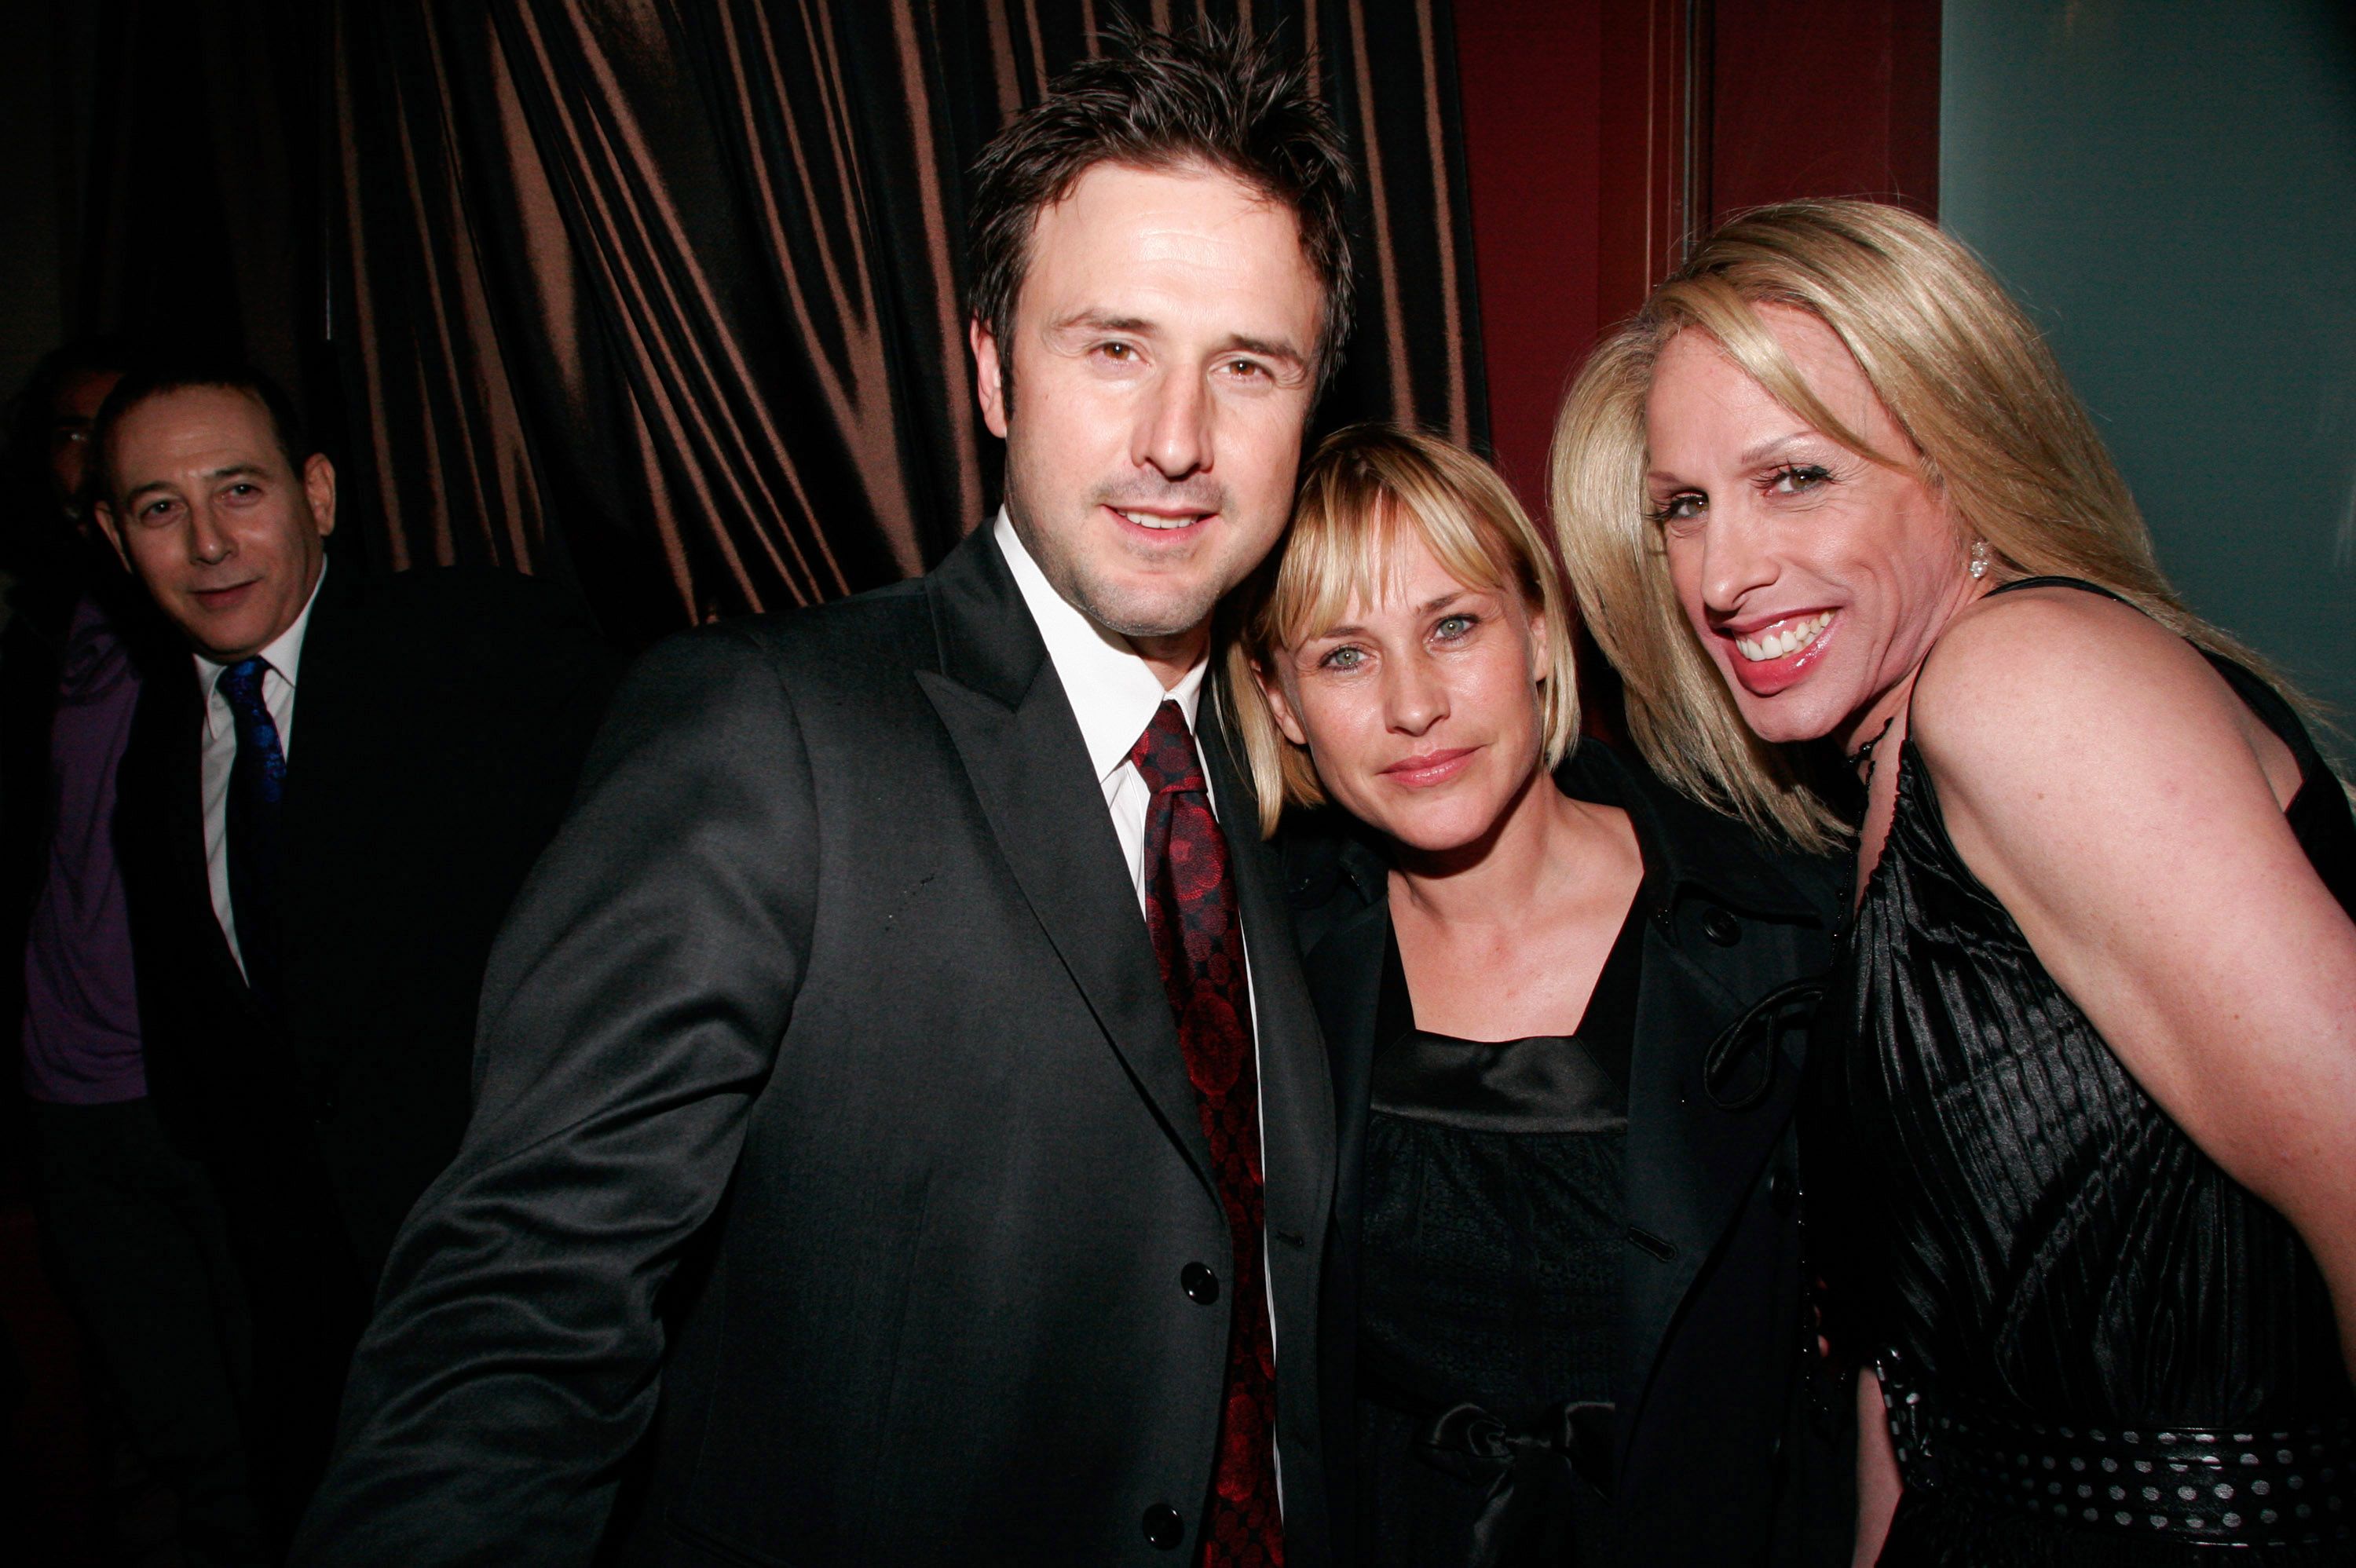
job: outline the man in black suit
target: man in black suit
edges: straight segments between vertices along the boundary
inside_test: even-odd
[[[1315,1397],[1315,1293],[1334,1137],[1322,1050],[1278,881],[1205,675],[1211,608],[1268,550],[1287,519],[1303,426],[1347,319],[1343,160],[1301,78],[1232,44],[1145,37],[1076,70],[991,144],[978,172],[972,342],[985,421],[1008,441],[1007,506],[926,579],[802,613],[701,630],[659,647],[625,684],[569,818],[503,932],[487,982],[475,1116],[463,1151],[404,1229],[352,1377],[336,1463],[296,1545],[299,1563],[584,1563],[606,1529],[632,1447],[653,1426],[648,1472],[615,1532],[619,1560],[676,1563],[1326,1563]]]
[[[392,1237],[411,1205],[455,1149],[468,1113],[474,1012],[488,947],[515,890],[560,820],[608,684],[608,660],[583,618],[547,585],[493,572],[416,571],[371,585],[326,552],[337,513],[334,467],[307,446],[284,392],[248,368],[199,362],[133,370],[99,414],[100,525],[189,649],[144,687],[122,777],[118,829],[138,965],[150,1084],[160,1117],[213,1172],[253,1312],[255,1390],[250,1435],[257,1498],[284,1543],[325,1463],[344,1371]]]
[[[8,933],[0,981],[14,1065],[0,1095],[22,1111],[44,1258],[80,1331],[96,1492],[92,1521],[109,1562],[173,1554],[196,1568],[261,1562],[262,1539],[250,1496],[241,1411],[244,1296],[209,1179],[167,1137],[148,1095],[132,941],[114,832],[117,784],[146,667],[157,651],[159,620],[98,536],[90,514],[89,445],[99,407],[138,355],[127,343],[91,337],[47,356],[18,404],[13,456],[35,459],[19,475],[4,558],[14,576],[0,646],[0,867]]]

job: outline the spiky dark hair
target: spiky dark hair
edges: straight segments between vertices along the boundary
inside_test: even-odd
[[[1105,161],[1154,170],[1197,162],[1225,173],[1294,214],[1305,257],[1323,289],[1324,305],[1316,352],[1321,388],[1338,366],[1353,317],[1354,283],[1344,210],[1355,181],[1336,126],[1312,88],[1309,63],[1284,64],[1269,37],[1248,43],[1234,30],[1207,27],[1175,35],[1121,24],[1108,31],[1109,50],[1057,76],[1040,102],[1016,115],[984,148],[974,167],[976,192],[970,213],[970,312],[1002,346],[1010,346],[1015,304],[1028,267],[1031,239],[1039,213],[1066,197],[1087,169]]]

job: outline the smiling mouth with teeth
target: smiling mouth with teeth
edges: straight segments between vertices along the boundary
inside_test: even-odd
[[[1173,517],[1162,517],[1151,514],[1120,510],[1119,515],[1135,525],[1155,530],[1173,530],[1186,528],[1201,521],[1206,514],[1193,514]]]
[[[1815,615],[1784,624],[1780,629],[1757,637],[1738,637],[1733,640],[1736,650],[1747,661],[1754,663],[1767,662],[1792,656],[1811,645],[1834,618],[1834,612],[1828,610]]]

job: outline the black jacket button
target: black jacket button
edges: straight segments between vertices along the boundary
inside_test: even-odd
[[[1182,1544],[1184,1537],[1184,1523],[1177,1509],[1167,1505],[1156,1505],[1146,1509],[1141,1521],[1144,1537],[1151,1546],[1163,1551],[1174,1550]]]
[[[1791,1175],[1783,1169],[1777,1169],[1771,1174],[1767,1189],[1770,1204],[1778,1215],[1789,1215],[1796,1205],[1798,1195],[1796,1182]]]
[[[1187,1296],[1196,1304],[1208,1305],[1215,1302],[1219,1295],[1219,1281],[1213,1270],[1198,1261],[1185,1265],[1181,1274],[1181,1285]]]
[[[1731,946],[1740,939],[1740,924],[1734,916],[1723,909],[1712,908],[1706,914],[1702,923],[1703,932],[1709,941],[1720,946]]]

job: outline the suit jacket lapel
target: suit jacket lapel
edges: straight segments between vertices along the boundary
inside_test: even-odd
[[[312,1027],[318,987],[337,966],[315,964],[305,947],[316,933],[347,929],[334,912],[351,896],[351,889],[331,885],[333,857],[320,852],[321,841],[352,830],[350,809],[351,768],[337,762],[352,753],[343,736],[378,720],[352,693],[355,661],[365,656],[353,646],[362,584],[348,562],[329,569],[313,602],[296,672],[296,730],[287,753],[288,776],[282,827],[285,848],[281,870],[283,1012],[288,1043],[308,1082],[318,1087],[337,1082],[349,1041],[337,1031]]]
[[[1375,901],[1333,927],[1303,959],[1304,976],[1321,1018],[1331,1022],[1325,1035],[1337,1119],[1337,1169],[1349,1191],[1347,1221],[1355,1225],[1357,1216],[1355,1192],[1363,1168],[1365,1123],[1370,1111],[1372,1062],[1376,1052],[1383,966],[1388,931],[1387,905]]]
[[[1329,1271],[1323,1285],[1337,1307],[1323,1318],[1325,1347],[1342,1381],[1328,1392],[1342,1410],[1355,1395],[1356,1328],[1372,1068],[1378,1045],[1383,974],[1389,928],[1387,902],[1376,898],[1362,905],[1326,930],[1301,961],[1305,985],[1322,1021],[1335,1124]]]
[[[984,529],[976,531],[926,581],[944,662],[941,673],[920,671],[917,678],[954,742],[995,839],[1027,901],[1135,1083],[1193,1165],[1206,1194],[1216,1201],[1208,1146],[1151,943],[1070,705],[1013,581]]]
[[[1215,677],[1206,683],[1194,726],[1236,880],[1253,999],[1260,1098],[1269,1296],[1280,1370],[1278,1435],[1288,1481],[1287,1520],[1319,1540],[1331,1531],[1322,1469],[1322,1278],[1334,1182],[1335,1122],[1332,1086],[1319,1019],[1299,961],[1290,907],[1275,856],[1260,836],[1256,798],[1237,762],[1226,719],[1225,691]]]
[[[1623,806],[1646,848],[1646,885],[1639,894],[1646,927],[1631,1082],[1625,1179],[1628,1247],[1623,1253],[1622,1340],[1613,1389],[1622,1444],[1633,1435],[1670,1328],[1708,1257],[1733,1221],[1791,1117],[1801,1077],[1783,1051],[1781,1032],[1771,1031],[1763,1049],[1780,1059],[1759,1102],[1730,1110],[1712,1096],[1703,1068],[1711,1048],[1760,989],[1740,947],[1684,947],[1676,938],[1678,901],[1688,887],[1709,901],[1783,923],[1813,923],[1824,913],[1765,860],[1742,829],[1679,799],[1637,765],[1603,747],[1582,747],[1563,765],[1571,794]]]
[[[1317,1013],[1301,970],[1288,902],[1269,848],[1259,835],[1256,798],[1236,763],[1224,719],[1224,689],[1213,679],[1198,707],[1197,734],[1236,878],[1255,1010],[1261,1095],[1267,1222],[1271,1239],[1295,1249],[1314,1250],[1322,1242],[1332,1187],[1335,1132],[1333,1092]]]
[[[1765,1097],[1740,1110],[1723,1109],[1705,1089],[1703,1064],[1712,1042],[1743,1012],[1741,1002],[1718,976],[1682,952],[1657,929],[1648,934],[1636,1024],[1637,1051],[1632,1063],[1625,1184],[1628,1240],[1622,1272],[1622,1340],[1614,1392],[1622,1444],[1632,1436],[1671,1325],[1706,1261],[1728,1229],[1789,1120],[1801,1076],[1787,1061],[1778,1061]]]

